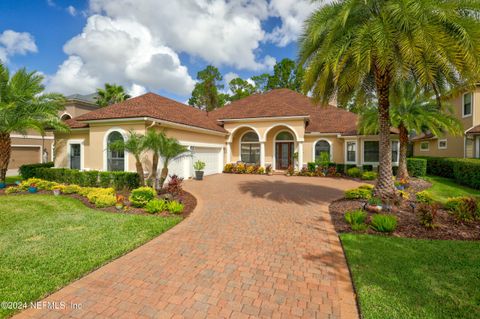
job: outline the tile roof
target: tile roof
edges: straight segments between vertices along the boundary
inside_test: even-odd
[[[149,117],[156,119],[196,127],[221,132],[226,132],[207,112],[191,107],[170,99],[163,97],[153,93],[148,93],[137,97],[129,99],[121,103],[114,104],[85,114],[75,118],[74,121],[84,121],[128,118]]]
[[[473,127],[465,132],[467,133],[465,134],[480,134],[480,125],[476,125],[478,126]]]
[[[84,128],[88,127],[88,124],[86,123],[79,122],[74,119],[66,119],[68,120],[64,120],[64,121],[69,127],[73,129],[78,128]]]
[[[288,89],[277,89],[261,94],[255,94],[237,101],[211,112],[213,116],[220,120],[227,119],[261,118],[276,117],[303,116],[309,116],[309,122],[306,128],[306,132],[335,133],[343,133],[356,134],[357,115],[342,109],[331,106],[322,106],[314,103],[309,97]]]
[[[436,136],[431,133],[422,133],[418,135],[412,138],[411,137],[411,141],[418,141],[423,140],[436,138]]]

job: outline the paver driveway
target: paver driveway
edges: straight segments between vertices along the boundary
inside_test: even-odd
[[[349,274],[339,241],[331,223],[327,209],[329,202],[341,196],[344,189],[357,186],[355,182],[341,179],[240,175],[216,175],[208,177],[203,181],[187,181],[185,187],[198,198],[199,204],[195,212],[186,220],[171,230],[139,248],[49,296],[45,301],[68,302],[64,310],[44,311],[29,309],[18,317],[56,318],[61,316],[79,318],[223,318],[252,318],[256,317],[275,318],[358,318]],[[81,310],[70,308],[70,302],[81,305]]]

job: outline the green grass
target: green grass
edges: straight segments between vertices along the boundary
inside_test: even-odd
[[[135,248],[169,229],[182,220],[178,217],[162,218],[151,216],[106,213],[87,208],[80,201],[67,197],[56,197],[48,195],[21,195],[17,196],[0,196],[0,301],[34,301],[55,291],[69,283],[115,258]],[[11,314],[12,310],[0,309],[0,318]]]
[[[9,184],[13,184],[16,182],[14,181],[22,180],[20,176],[7,176],[5,180],[6,183]]]
[[[432,187],[428,191],[432,196],[434,200],[441,203],[445,203],[448,199],[448,198],[462,196],[473,196],[480,197],[480,190],[477,190],[464,186],[458,184],[454,181],[450,179],[441,177],[433,176],[429,176],[424,179],[432,183]]]
[[[365,319],[402,318],[436,319],[447,318],[479,318],[480,312],[480,242],[454,241],[437,241],[375,236],[371,235],[342,234],[341,238],[351,270],[358,295],[361,311]]]

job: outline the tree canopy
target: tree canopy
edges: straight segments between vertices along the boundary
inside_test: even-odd
[[[117,103],[123,102],[131,97],[124,90],[123,86],[114,84],[105,83],[104,88],[97,88],[97,98],[95,96],[96,104],[103,107]]]

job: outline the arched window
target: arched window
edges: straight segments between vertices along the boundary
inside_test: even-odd
[[[123,135],[117,131],[113,131],[108,135],[107,142],[107,171],[125,171],[125,151],[111,150],[110,145],[115,142],[121,140],[119,141],[124,141]]]
[[[68,113],[66,113],[62,115],[61,118],[62,121],[68,120],[72,118]]]
[[[325,140],[319,140],[315,145],[315,161],[320,161],[328,159],[329,162],[331,158],[331,146],[329,142]],[[327,155],[322,155],[322,153],[324,154],[328,154],[328,158]]]
[[[276,136],[276,140],[279,141],[294,141],[294,138],[292,134],[288,132],[284,131],[285,132],[281,132]]]
[[[260,146],[259,139],[258,135],[254,132],[247,132],[242,136],[241,141],[241,161],[248,164],[253,164],[260,165]]]

